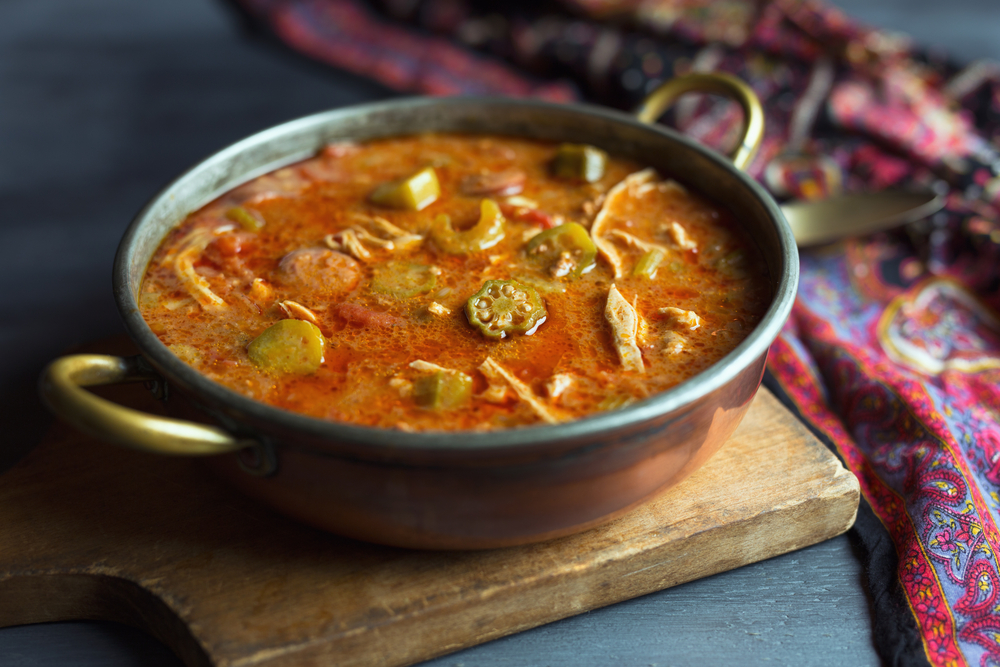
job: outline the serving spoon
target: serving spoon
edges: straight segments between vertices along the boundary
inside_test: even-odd
[[[890,190],[873,193],[856,193],[835,195],[821,200],[797,201],[782,205],[781,209],[791,228],[798,247],[818,245],[854,235],[864,235],[921,219],[941,209],[945,198],[930,192],[913,192]],[[638,120],[652,125],[679,98],[688,93],[707,93],[730,97],[741,106],[744,116],[743,140],[728,153],[737,169],[745,170],[760,147],[764,132],[764,111],[754,91],[738,78],[719,72],[695,73],[669,80],[658,87],[633,112]],[[806,104],[796,110],[792,139],[785,159],[802,157],[805,139],[819,109],[818,104]],[[829,62],[817,64],[810,85],[813,90],[813,98],[822,99],[832,80],[832,67]]]
[[[944,197],[930,192],[911,192],[896,190],[889,190],[880,192],[843,194],[820,200],[789,202],[780,207],[790,226],[797,244],[800,248],[824,244],[850,236],[863,235],[892,228],[899,225],[917,221],[940,210],[944,204]]]

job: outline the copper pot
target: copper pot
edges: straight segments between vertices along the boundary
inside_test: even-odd
[[[260,132],[209,157],[173,181],[140,212],[123,237],[114,264],[113,287],[120,315],[141,356],[127,358],[80,354],[58,359],[45,370],[41,384],[44,400],[59,415],[85,431],[129,447],[176,455],[211,455],[210,464],[242,490],[305,522],[349,537],[396,546],[424,548],[486,548],[526,543],[573,533],[609,520],[684,478],[714,454],[738,425],[760,384],[768,348],[791,310],[799,274],[795,242],[775,202],[739,169],[749,161],[763,133],[761,105],[747,86],[727,75],[694,75],[669,82],[646,101],[636,117],[603,108],[505,99],[403,99],[319,113]],[[164,236],[188,214],[244,181],[311,156],[328,142],[369,139],[428,131],[504,134],[560,141],[586,142],[653,167],[730,210],[748,227],[766,258],[773,296],[769,309],[753,333],[721,361],[677,387],[620,410],[567,423],[494,432],[411,433],[321,421],[259,403],[206,379],[167,350],[139,315],[137,296],[146,266]],[[664,127],[649,124],[683,91],[719,92],[734,97],[745,108],[744,139],[732,161]],[[171,388],[174,413],[201,414],[199,421],[159,417],[122,408],[83,390],[82,386],[151,379]]]

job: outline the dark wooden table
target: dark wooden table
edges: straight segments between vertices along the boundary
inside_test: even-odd
[[[110,268],[117,240],[135,212],[167,180],[208,153],[263,127],[315,111],[391,95],[379,85],[271,53],[243,41],[223,7],[207,0],[5,0],[0,3],[0,285],[0,406],[0,470],[8,467],[36,442],[49,421],[35,398],[34,381],[45,362],[73,344],[112,335],[121,331],[110,293]],[[875,665],[862,572],[847,536],[811,548],[532,630],[427,663],[438,667],[519,665],[826,664]],[[177,667],[180,663],[166,648],[138,631],[111,623],[71,622],[0,629],[0,664],[7,666]],[[1000,3],[989,0],[954,0],[948,4],[926,0],[836,1],[852,14],[915,34],[926,43],[942,45],[961,57],[999,56]]]

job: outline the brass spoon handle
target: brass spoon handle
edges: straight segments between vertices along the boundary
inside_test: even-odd
[[[746,83],[734,76],[723,73],[696,73],[675,78],[665,82],[644,99],[635,111],[636,117],[643,122],[652,124],[683,94],[694,92],[719,94],[734,99],[743,109],[744,117],[742,138],[730,157],[738,169],[745,170],[761,145],[764,133],[764,112],[759,99],[752,89]]]
[[[86,391],[82,387],[151,380],[154,376],[140,368],[137,357],[129,358],[92,354],[80,354],[60,357],[48,365],[40,379],[40,393],[47,406],[58,416],[83,432],[120,445],[144,451],[174,455],[210,455],[236,451],[255,443],[239,440],[219,428],[152,415],[117,405]]]

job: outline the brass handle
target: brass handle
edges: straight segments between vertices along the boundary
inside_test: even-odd
[[[62,357],[52,362],[44,371],[40,381],[41,396],[49,408],[59,417],[86,433],[133,449],[171,455],[211,455],[237,451],[255,445],[253,441],[239,440],[219,428],[180,420],[156,416],[114,404],[87,391],[81,387],[150,380],[157,376],[139,367],[138,357],[129,358],[92,354],[80,354]]]
[[[743,137],[731,156],[732,161],[738,169],[745,170],[761,145],[764,133],[764,112],[759,99],[752,89],[744,82],[736,77],[725,73],[696,73],[674,78],[664,83],[644,99],[634,113],[641,122],[652,124],[682,95],[691,92],[712,93],[730,97],[740,104],[744,113]]]

